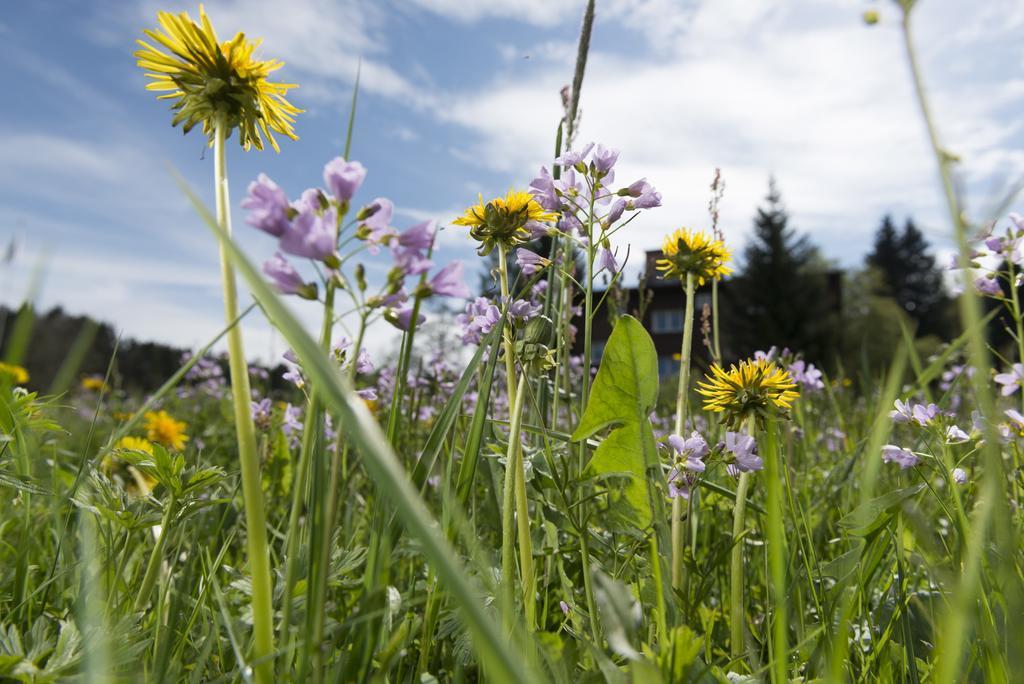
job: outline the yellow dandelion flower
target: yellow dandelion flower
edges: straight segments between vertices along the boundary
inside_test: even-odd
[[[496,197],[485,203],[481,194],[477,204],[466,209],[464,215],[453,221],[454,225],[470,226],[470,236],[481,242],[480,255],[486,255],[491,252],[496,245],[502,245],[507,249],[530,240],[532,235],[526,224],[533,222],[537,223],[556,220],[556,215],[543,209],[529,192],[510,190],[505,197]]]
[[[697,286],[703,285],[706,280],[719,279],[732,272],[726,264],[732,256],[722,241],[714,239],[702,231],[691,231],[686,228],[681,228],[665,238],[663,245],[663,258],[656,261],[656,267],[661,273],[661,278],[682,280],[689,273],[695,277]]]
[[[27,383],[29,379],[29,375],[27,371],[24,367],[17,365],[0,362],[0,377],[6,378],[11,384],[18,385],[23,385]]]
[[[237,128],[243,149],[263,149],[262,133],[275,151],[280,151],[273,132],[297,140],[293,127],[295,115],[303,111],[288,102],[285,96],[295,84],[275,83],[266,80],[269,74],[284,65],[280,60],[257,61],[253,55],[261,40],[248,41],[242,32],[229,41],[220,42],[201,4],[199,25],[187,14],[157,13],[160,29],[143,31],[158,47],[143,40],[136,41],[143,48],[134,53],[138,64],[152,81],[146,85],[149,91],[168,91],[157,98],[174,100],[172,126],[182,124],[185,134],[199,124],[213,146],[217,118],[222,117],[228,133]]]
[[[151,442],[143,438],[131,436],[124,436],[115,445],[115,449],[121,449],[139,451],[152,455],[153,453],[153,447]]]
[[[144,417],[144,426],[149,440],[159,443],[175,450],[182,450],[189,437],[184,433],[188,425],[184,422],[176,420],[165,411],[147,412]]]
[[[726,424],[735,427],[748,417],[755,416],[762,419],[771,414],[787,414],[793,402],[799,395],[794,381],[787,371],[764,359],[742,361],[726,370],[717,364],[713,364],[705,381],[697,383],[697,391],[705,397],[704,410],[724,414]]]
[[[99,392],[107,389],[107,385],[101,377],[95,376],[87,376],[82,378],[80,385],[83,390],[94,392]]]

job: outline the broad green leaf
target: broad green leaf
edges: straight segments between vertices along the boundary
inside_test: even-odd
[[[649,416],[657,401],[658,385],[656,352],[650,336],[635,318],[623,315],[617,322],[606,346],[584,415],[572,436],[573,441],[583,440],[609,427],[613,430],[598,446],[588,466],[591,474],[624,480],[624,484],[613,499],[613,505],[619,514],[643,528],[659,517],[659,500],[651,490],[649,478],[663,480]]]

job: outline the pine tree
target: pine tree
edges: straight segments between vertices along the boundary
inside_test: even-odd
[[[880,290],[875,294],[892,297],[917,325],[917,332],[919,336],[934,335],[945,339],[950,333],[950,299],[944,288],[942,273],[936,264],[934,256],[929,253],[929,245],[922,232],[908,218],[901,235],[890,217],[886,215],[876,234],[873,251],[866,257],[866,264],[879,272]]]
[[[758,209],[754,222],[754,236],[745,249],[738,274],[723,287],[724,313],[727,329],[725,340],[733,355],[745,358],[754,351],[775,345],[801,352],[819,364],[833,362],[834,324],[833,294],[828,290],[825,269],[816,247],[788,225],[789,219],[774,180],[770,179],[766,205]]]

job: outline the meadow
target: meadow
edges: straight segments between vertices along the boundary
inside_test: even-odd
[[[638,215],[662,204],[656,179],[616,178],[615,142],[587,143],[576,132],[594,6],[584,18],[578,61],[549,164],[501,197],[453,197],[467,209],[450,227],[476,246],[494,296],[476,295],[461,263],[434,264],[435,222],[400,227],[392,202],[359,192],[368,169],[348,154],[358,119],[358,80],[348,114],[348,141],[307,174],[318,185],[293,198],[262,174],[240,200],[228,197],[229,157],[271,148],[285,156],[300,112],[248,38],[218,36],[206,16],[161,14],[134,54],[150,85],[171,107],[171,124],[210,141],[216,204],[209,208],[180,176],[167,184],[195,207],[195,232],[221,253],[225,327],[152,394],[126,391],[115,382],[116,351],[105,374],[81,376],[74,347],[49,388],[37,388],[21,363],[33,341],[34,309],[28,303],[7,321],[0,385],[0,682],[195,682],[1010,682],[1024,665],[1024,553],[1021,542],[1024,441],[1024,315],[1019,297],[1024,217],[971,221],[956,190],[955,163],[936,133],[912,38],[913,0],[899,1],[908,62],[960,256],[957,335],[925,355],[908,329],[886,364],[824,372],[798,349],[765,348],[748,358],[729,358],[719,328],[719,284],[737,265],[714,210],[682,228],[672,217],[653,276],[676,284],[685,322],[675,375],[661,378],[653,341],[637,316],[607,305],[624,272],[610,241]],[[240,329],[257,316],[268,319],[288,345],[284,393],[246,355]],[[381,320],[401,330],[400,353],[389,360],[366,348],[366,330]],[[440,342],[422,328],[427,310],[441,301],[456,301],[461,312]],[[267,261],[255,265],[232,239],[233,231],[261,231]],[[310,334],[291,311],[296,298],[320,303],[323,313],[319,333]],[[374,283],[363,262],[369,253],[392,259],[386,278]],[[594,320],[611,312],[612,336],[595,349]],[[711,296],[706,316],[695,307],[697,293]],[[274,54],[271,34],[259,53]],[[995,327],[1010,342],[993,344]]]

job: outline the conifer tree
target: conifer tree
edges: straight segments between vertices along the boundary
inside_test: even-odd
[[[827,287],[826,269],[816,247],[809,240],[789,226],[789,218],[774,180],[770,179],[766,205],[758,209],[754,222],[754,233],[740,260],[738,273],[723,290],[724,310],[728,334],[725,340],[734,356],[744,357],[756,350],[776,345],[798,351],[819,364],[828,364],[832,361],[835,336],[833,294]]]
[[[876,234],[873,250],[866,258],[867,265],[878,270],[880,289],[876,294],[893,298],[917,325],[917,332],[919,336],[934,335],[946,339],[951,331],[950,299],[944,288],[942,271],[936,265],[934,256],[929,252],[929,244],[922,233],[909,218],[901,232],[897,229],[890,216],[885,216]]]

